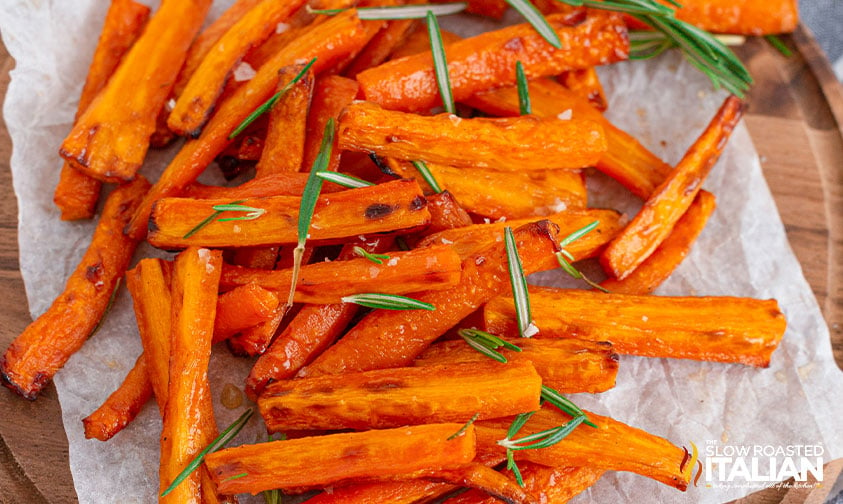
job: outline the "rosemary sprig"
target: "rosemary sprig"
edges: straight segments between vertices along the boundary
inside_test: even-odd
[[[266,213],[265,209],[241,205],[239,204],[225,204],[223,205],[215,205],[211,208],[218,212],[246,212],[246,216],[219,218],[217,222],[222,222],[244,220],[254,220]]]
[[[242,473],[236,474],[222,480],[224,482],[233,480],[248,476],[248,472],[244,472]]]
[[[585,418],[584,423],[592,427],[597,428],[595,424],[588,419],[584,411],[571,401],[554,389],[546,385],[542,385],[541,400],[549,403],[558,409],[573,417],[581,416]]]
[[[435,16],[449,15],[459,13],[467,8],[467,3],[461,2],[454,3],[417,5],[390,6],[384,7],[371,7],[357,8],[357,14],[359,19],[364,20],[390,20],[413,19],[424,19],[428,11],[432,11]],[[312,14],[331,15],[338,14],[348,9],[313,9],[307,6],[307,11]]]
[[[496,350],[502,347],[521,353],[521,348],[490,333],[476,329],[459,329],[458,333],[466,342],[470,346],[481,353],[493,359],[502,363],[508,363],[507,358]]]
[[[576,416],[561,426],[531,434],[518,439],[512,439],[508,437],[506,439],[498,441],[498,445],[505,447],[508,451],[514,451],[532,449],[540,449],[549,447],[557,443],[566,437],[577,427],[585,421],[585,416]]]
[[[212,214],[200,222],[183,236],[185,239],[190,237],[203,228],[211,223],[216,218],[223,213],[223,210],[217,210],[216,206],[212,208],[216,209]],[[230,203],[227,205],[236,205],[246,200],[239,200]]]
[[[513,232],[510,227],[505,227],[504,234],[506,251],[510,280],[514,301],[519,333],[520,337],[530,337],[528,330],[532,324],[532,320],[529,296],[526,280],[520,257],[518,253]]]
[[[295,75],[293,79],[250,114],[229,134],[228,139],[231,140],[241,133],[258,118],[274,106],[274,104],[302,78],[315,62],[318,59],[314,57]]]
[[[442,193],[443,191],[441,187],[435,179],[425,162],[420,160],[412,161],[412,163],[423,179],[431,188],[436,194]]]
[[[528,412],[517,415],[510,426],[507,432],[506,439],[513,439],[524,425],[535,412]],[[512,471],[518,484],[523,487],[524,485],[523,479],[520,471],[514,459],[514,451],[508,448],[506,451],[507,464],[506,468]]]
[[[574,279],[581,279],[590,286],[606,293],[609,293],[609,290],[588,278],[581,272],[574,267],[572,263],[575,259],[572,254],[565,249],[566,246],[581,238],[593,230],[599,225],[599,221],[595,221],[575,231],[570,234],[560,242],[561,250],[555,254],[557,261],[562,269]]]
[[[347,303],[352,303],[371,308],[393,310],[412,310],[421,309],[431,311],[436,309],[434,305],[411,298],[399,295],[378,293],[362,293],[346,296],[341,298],[342,302]]]
[[[325,181],[328,181],[347,188],[361,188],[376,185],[372,183],[350,175],[327,171],[316,172],[316,176]]]
[[[266,504],[281,504],[281,500],[283,493],[278,489],[274,489],[272,490],[266,490],[262,492],[264,499]],[[287,438],[286,433],[279,433],[278,440],[286,440]],[[273,440],[271,434],[267,434],[267,442],[272,442]]]
[[[468,428],[472,424],[479,418],[480,413],[477,412],[456,432],[447,438],[448,441],[455,439],[463,434]]]
[[[161,493],[160,497],[166,496],[195,470],[202,464],[205,456],[209,453],[214,452],[222,448],[235,437],[246,424],[253,414],[253,410],[249,408],[237,419],[230,425],[189,463],[184,469],[173,481],[170,486]]]
[[[365,258],[377,264],[383,264],[383,260],[387,260],[390,259],[390,256],[385,254],[376,254],[369,252],[363,248],[359,246],[353,246],[353,253],[358,256]]]
[[[431,10],[427,10],[426,20],[434,66],[436,79],[440,94],[445,110],[450,114],[455,114],[456,110],[451,87],[448,69],[447,59],[439,25],[435,15]]]
[[[767,42],[782,54],[783,56],[788,57],[792,56],[792,52],[784,43],[780,38],[775,35],[765,35],[764,38]]]
[[[522,475],[514,459],[514,451],[507,448],[506,453],[507,463],[506,468],[512,472],[519,486],[523,487],[525,486]]]
[[[519,101],[519,105],[520,115],[528,115],[532,113],[528,82],[526,78],[522,62],[517,60],[516,65],[516,78]]]
[[[557,33],[538,9],[528,0],[506,0],[506,2],[523,16],[544,39],[556,49],[562,49],[561,42]]]

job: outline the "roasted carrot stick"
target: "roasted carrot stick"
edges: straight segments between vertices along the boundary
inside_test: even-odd
[[[595,67],[582,69],[567,71],[559,77],[560,82],[567,88],[587,100],[596,109],[603,112],[608,108],[608,102]]]
[[[742,116],[742,101],[732,95],[726,100],[701,136],[689,149],[676,168],[647,201],[637,215],[610,243],[601,256],[601,263],[610,275],[621,280],[627,276],[650,255],[670,233],[676,223],[690,206],[704,181],[725,146],[732,131]]]
[[[685,213],[677,222],[672,231],[648,258],[623,280],[610,278],[600,283],[603,287],[615,293],[628,294],[650,294],[663,282],[664,282],[687,255],[696,239],[702,231],[708,219],[713,212],[716,204],[714,195],[702,189],[697,195],[694,201]]]
[[[269,432],[299,429],[376,429],[428,423],[466,422],[476,413],[481,418],[493,418],[538,410],[542,379],[529,361],[522,361],[503,365],[488,358],[484,361],[376,370],[274,382],[267,387],[257,402]]]
[[[60,151],[61,156],[78,164],[78,168],[87,174],[100,180],[120,183],[134,179],[145,157],[151,135],[155,129],[156,118],[168,97],[174,81],[184,61],[187,49],[201,26],[210,4],[211,0],[176,0],[165,2],[152,18],[141,36],[133,46],[104,88],[85,111],[63,142]]]
[[[196,200],[188,198],[165,198],[156,202],[149,223],[149,242],[159,248],[178,248],[193,245],[220,247],[270,245],[297,242],[297,224],[301,198],[287,196],[243,200],[242,205],[266,210],[259,218],[246,221],[214,221],[189,234],[201,222],[214,213],[213,206],[228,204],[231,200]],[[392,182],[320,196],[316,205],[310,230],[310,240],[329,240],[364,234],[398,230],[410,230],[426,225],[430,218],[421,189],[414,180],[399,180]]]
[[[475,455],[475,435],[473,427],[469,426],[463,435],[449,440],[463,425],[455,423],[423,425],[357,433],[344,433],[271,442],[225,449],[209,454],[206,458],[206,463],[220,490],[226,493],[256,493],[264,490],[307,487],[314,488],[354,481],[389,478],[409,478],[439,469],[457,467],[470,463]],[[245,472],[245,476],[232,478]]]
[[[275,173],[250,180],[238,186],[230,187],[213,186],[196,183],[187,186],[184,191],[184,196],[197,199],[227,199],[231,201],[272,196],[300,196],[307,182],[308,174],[294,173]],[[324,182],[321,193],[335,192],[345,189],[335,184]]]
[[[547,16],[547,20],[559,36],[563,49],[556,50],[542,38],[531,25],[525,23],[486,33],[451,44],[446,49],[449,74],[455,100],[460,101],[480,91],[515,83],[515,64],[521,60],[528,78],[556,75],[567,70],[591,67],[626,59],[628,50],[626,28],[619,16],[601,11],[589,11],[586,19],[582,20],[582,13],[572,16],[557,14]],[[363,97],[388,109],[414,111],[429,109],[441,103],[434,73],[431,52],[427,52],[394,60],[360,73],[357,77]]]
[[[279,306],[280,300],[276,293],[263,288],[256,284],[250,283],[234,289],[219,296],[217,307],[217,316],[215,320],[213,342],[221,341],[245,329],[267,321]]]
[[[329,119],[338,117],[343,109],[353,101],[358,94],[359,86],[356,81],[335,75],[327,75],[317,80],[311,107],[307,119],[306,138],[304,148],[304,156],[301,171],[310,171],[318,154],[324,130]],[[336,161],[338,157],[334,155],[333,163],[329,165],[329,170],[336,171]],[[336,150],[334,154],[338,155],[340,151]]]
[[[413,504],[419,502],[427,502],[458,488],[454,485],[422,479],[410,479],[408,480],[367,483],[359,483],[333,488],[331,493],[326,492],[320,493],[308,500],[308,504],[380,504],[388,502],[392,504]]]
[[[5,385],[27,399],[33,399],[67,361],[84,343],[103,317],[120,279],[128,266],[137,244],[121,232],[149,188],[148,182],[142,177],[132,183],[115,189],[107,199],[90,245],[82,260],[67,281],[64,291],[54,301],[50,308],[33,322],[12,342],[0,361],[0,367]]]
[[[541,376],[543,384],[549,386],[562,393],[578,393],[583,392],[596,393],[605,391],[615,386],[619,359],[609,343],[571,339],[561,340],[516,338],[504,338],[523,350],[519,352],[503,349],[499,351],[511,362],[530,362]],[[481,363],[490,359],[473,349],[461,340],[438,342],[423,352],[412,364],[422,366],[464,363]]]
[[[99,408],[82,420],[84,427],[86,439],[96,438],[101,441],[107,441],[131,422],[153,395],[153,390],[147,374],[147,360],[142,353],[121,384],[106,400]]]
[[[415,298],[435,305],[436,311],[417,310],[401,312],[377,310],[364,318],[336,344],[327,350],[312,363],[299,372],[300,377],[403,366],[409,363],[437,338],[494,296],[510,289],[504,242],[491,242],[477,253],[465,258],[462,264],[463,273],[458,285],[447,290],[418,293]],[[547,267],[546,257],[551,256],[558,248],[557,226],[547,221],[540,221],[515,228],[514,233],[525,273],[529,274]]]
[[[149,16],[149,8],[131,0],[113,0],[105,16],[105,21],[79,101],[76,116],[77,120],[105,85],[125,54],[139,36]],[[90,219],[94,215],[101,188],[101,182],[75,169],[67,160],[62,167],[59,181],[54,194],[54,202],[61,211],[62,220]]]
[[[344,75],[351,79],[355,78],[357,74],[369,68],[379,65],[388,59],[393,50],[401,46],[409,35],[420,27],[419,20],[405,19],[391,21],[375,35],[366,47],[361,51],[344,71]]]
[[[208,379],[208,368],[216,309],[218,284],[222,261],[222,252],[190,247],[176,257],[172,281],[172,323],[168,397],[164,413],[161,437],[160,488],[162,492],[169,487],[176,477],[185,467],[217,435]],[[201,502],[201,473],[194,471],[160,502]]]
[[[294,12],[304,4],[304,0],[287,0],[283,1],[263,1],[253,7],[225,32],[208,52],[191,76],[177,100],[168,120],[169,129],[181,134],[196,136],[207,120],[224,86],[234,67],[247,51],[264,40],[275,31],[278,23],[286,21]]]
[[[239,334],[234,335],[227,340],[227,344],[232,354],[240,356],[258,356],[264,353],[271,343],[283,321],[288,314],[288,310],[282,303],[273,311],[266,321],[260,323],[242,330]]]
[[[443,192],[427,196],[427,205],[431,215],[431,223],[425,231],[425,233],[431,233],[467,226],[472,224],[471,218],[454,196],[449,190],[444,190]]]
[[[514,479],[510,479],[486,465],[476,462],[469,465],[462,467],[437,471],[427,479],[438,481],[443,481],[470,488],[490,498],[495,502],[502,502],[522,504],[537,504],[541,502],[517,483]]]
[[[419,29],[409,35],[401,46],[395,48],[390,55],[390,59],[392,60],[423,53],[430,50],[430,42],[427,30],[423,29]],[[452,32],[442,29],[441,34],[445,47],[463,38]]]
[[[567,337],[610,341],[617,353],[657,357],[668,357],[736,363],[766,367],[786,328],[786,321],[775,300],[727,297],[677,297],[643,296],[563,289],[530,287],[532,312],[540,332],[535,336],[541,338]],[[483,311],[488,331],[506,334],[517,329],[511,298],[501,297],[489,302]]]
[[[797,0],[779,0],[769,1],[747,0],[705,0],[686,0],[681,3],[682,7],[677,9],[676,17],[711,32],[751,35],[759,35],[785,33],[789,33],[795,30],[799,20]]]
[[[372,153],[407,160],[421,160],[455,166],[486,168],[508,171],[582,168],[594,164],[607,149],[601,125],[591,121],[560,120],[556,118],[541,119],[536,117],[461,119],[449,114],[429,116],[386,110],[373,103],[357,102],[347,107],[339,118],[338,134],[340,149]]]
[[[141,238],[145,236],[149,216],[153,203],[160,198],[177,194],[193,181],[230,142],[228,136],[245,118],[271,96],[278,83],[278,70],[301,59],[307,60],[317,57],[312,70],[317,73],[340,59],[364,46],[380,23],[368,24],[359,20],[354,11],[350,10],[332,18],[315,28],[304,33],[282,49],[266,64],[261,67],[257,74],[230,97],[222,102],[198,139],[187,142],[167,168],[144,202],[127,230],[131,236]]]

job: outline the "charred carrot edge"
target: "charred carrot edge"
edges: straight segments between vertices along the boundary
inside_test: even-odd
[[[250,283],[234,289],[219,296],[217,307],[217,315],[215,320],[213,342],[221,341],[242,330],[267,321],[274,314],[280,303],[279,295],[256,284]]]
[[[120,232],[139,205],[150,184],[140,176],[136,182],[115,189],[107,199],[90,245],[82,260],[67,281],[64,291],[54,301],[48,310],[31,323],[10,345],[0,361],[0,369],[6,386],[27,399],[34,399],[55,374],[84,343],[103,317],[117,285],[132,257],[137,243]]]
[[[510,288],[504,245],[501,241],[491,243],[475,254],[465,258],[462,263],[463,272],[459,284],[449,289],[416,294],[414,298],[435,305],[436,311],[417,310],[401,312],[374,311],[359,322],[336,344],[325,351],[312,363],[301,370],[299,376],[311,376],[403,366],[408,364],[437,338],[494,296]],[[525,273],[529,274],[547,268],[546,258],[558,250],[557,225],[547,221],[540,221],[516,228],[514,233]]]
[[[61,145],[60,152],[61,156],[76,163],[83,172],[99,180],[121,183],[134,179],[145,157],[158,114],[168,97],[174,81],[183,63],[188,47],[201,26],[210,5],[210,0],[165,2],[153,17],[98,96],[90,104]]]
[[[493,418],[537,410],[543,381],[529,361],[514,362],[505,366],[488,359],[486,361],[374,370],[364,372],[280,381],[268,385],[258,400],[258,406],[270,432],[300,429],[351,429],[358,430],[387,428],[428,423],[466,422],[476,413],[482,418]]]
[[[608,102],[601,82],[595,68],[592,67],[583,69],[573,70],[566,72],[559,77],[560,82],[566,87],[588,101],[597,110],[604,112],[608,107]]]
[[[491,168],[504,171],[541,170],[561,168],[574,169],[592,165],[599,160],[607,147],[601,126],[595,122],[526,116],[514,118],[483,118],[463,119],[447,114],[428,116],[386,110],[371,102],[357,102],[348,106],[340,116],[338,130],[340,149],[365,152],[411,161],[420,159],[430,162],[464,167]]]
[[[573,339],[556,340],[544,339],[530,339],[514,337],[505,339],[522,349],[521,353],[505,349],[498,350],[511,362],[530,362],[542,378],[542,383],[562,393],[596,393],[605,391],[614,387],[619,365],[619,356],[614,352],[611,343],[588,341]],[[463,363],[480,363],[489,358],[469,347],[463,340],[442,341],[431,346],[412,363],[417,366],[423,366]]]
[[[259,218],[246,221],[214,221],[189,234],[201,222],[214,213],[213,206],[229,204],[231,200],[197,200],[186,198],[164,198],[156,202],[149,223],[149,243],[160,248],[177,248],[195,245],[214,247],[235,247],[295,243],[298,238],[296,226],[301,198],[288,196],[270,197],[244,200],[241,205],[266,210]],[[392,182],[320,196],[317,202],[311,225],[309,240],[330,240],[365,234],[417,228],[428,224],[430,217],[420,186],[413,180],[400,180]]]
[[[630,274],[623,281],[611,278],[604,280],[601,285],[612,292],[624,294],[650,294],[663,282],[664,282],[687,255],[696,239],[703,230],[708,219],[715,209],[716,203],[714,195],[702,189],[689,208],[676,224],[671,232],[653,253]]]
[[[470,463],[475,455],[475,434],[472,425],[462,435],[451,440],[446,439],[461,428],[462,424],[446,423],[424,425],[366,432],[334,434],[228,448],[209,454],[205,460],[212,476],[224,493],[254,493],[269,489],[299,487],[321,487],[344,482],[364,480],[368,478],[410,477],[437,469],[457,467]],[[245,477],[232,478],[245,472]]]
[[[208,379],[208,367],[217,301],[218,282],[222,263],[222,252],[190,247],[176,257],[172,283],[172,323],[168,397],[165,409],[161,439],[160,487],[163,492],[184,468],[217,434]],[[197,471],[190,475],[160,502],[201,502],[201,474]]]
[[[196,136],[209,117],[226,81],[239,61],[249,49],[259,44],[275,31],[278,23],[285,21],[299,8],[304,4],[304,0],[286,0],[284,1],[264,1],[254,6],[239,19],[222,35],[208,52],[191,76],[181,93],[168,119],[170,129],[180,134]]]
[[[655,250],[670,233],[675,224],[688,209],[726,144],[731,133],[742,116],[743,103],[737,97],[729,96],[706,129],[690,148],[670,176],[660,185],[631,222],[614,238],[601,255],[601,264],[611,276],[623,280]]]
[[[586,411],[587,416],[598,427],[582,426],[577,428],[561,441],[547,448],[531,450],[520,450],[515,452],[515,459],[551,466],[577,466],[619,471],[630,471],[684,491],[690,481],[691,467],[681,467],[686,451],[665,439],[610,418]],[[479,452],[501,453],[505,449],[496,442],[504,439],[511,422],[511,417],[475,422]],[[518,435],[524,436],[559,426],[570,420],[570,416],[551,406],[546,405],[532,416]]]
[[[86,439],[94,438],[103,441],[107,441],[129,424],[153,395],[152,387],[147,374],[147,360],[142,353],[134,365],[118,388],[111,394],[99,408],[82,420]]]
[[[76,119],[85,111],[94,98],[105,85],[125,54],[139,36],[148,18],[150,9],[131,0],[113,0],[106,14],[104,24],[78,104]],[[79,171],[66,161],[62,167],[58,184],[55,190],[53,201],[60,210],[62,220],[90,219],[94,215],[99,197],[102,183]]]
[[[331,493],[320,493],[308,500],[308,504],[381,504],[387,502],[394,504],[413,504],[419,502],[426,502],[456,489],[455,485],[421,479],[350,484],[345,486],[334,488]]]
[[[655,357],[668,357],[734,363],[765,367],[769,364],[772,352],[777,348],[786,328],[786,321],[775,300],[728,297],[676,297],[644,296],[563,289],[529,287],[532,312],[539,330],[538,338],[568,337],[610,341],[617,353]],[[491,332],[507,334],[517,330],[512,298],[503,296],[490,301],[483,310],[487,329]]]
[[[314,87],[315,78],[313,72],[308,72],[283,95],[270,111],[264,147],[256,167],[256,179],[275,173],[294,173],[302,171],[306,133],[306,122]],[[279,90],[294,78],[303,67],[296,65],[282,69]]]
[[[486,33],[450,44],[446,49],[449,75],[455,100],[460,101],[478,92],[515,83],[515,66],[517,61],[522,61],[527,78],[557,75],[564,71],[606,64],[626,59],[628,51],[626,28],[621,17],[601,11],[590,11],[583,21],[583,11],[575,15],[555,14],[545,18],[559,36],[563,49],[554,49],[527,23],[517,25]],[[388,109],[411,111],[425,110],[441,104],[433,67],[431,52],[427,52],[390,61],[357,75],[363,97]]]
[[[419,20],[406,19],[389,21],[386,26],[379,31],[344,71],[344,75],[351,79],[355,78],[358,73],[383,63],[396,48],[401,46],[410,34],[419,28],[420,24]]]
[[[431,223],[425,231],[425,233],[431,233],[467,226],[472,224],[471,218],[455,196],[448,190],[444,190],[443,192],[427,196],[427,205],[431,215]]]
[[[278,70],[299,60],[317,58],[312,69],[317,73],[340,59],[364,46],[378,25],[366,24],[358,19],[354,10],[349,10],[332,18],[298,37],[276,54],[274,58],[261,67],[257,74],[230,97],[220,103],[217,111],[205,127],[199,138],[187,142],[168,166],[145,200],[133,219],[127,231],[132,237],[143,238],[146,233],[148,219],[153,203],[160,198],[177,194],[196,178],[230,142],[228,136],[247,116],[271,96],[278,83]]]
[[[320,304],[341,302],[342,297],[358,293],[375,292],[387,294],[402,294],[421,291],[446,289],[455,285],[460,278],[461,259],[449,246],[435,246],[403,252],[389,252],[389,259],[377,264],[365,258],[358,258],[341,261],[322,262],[302,266],[294,301]],[[289,290],[292,279],[292,269],[269,271],[226,265],[223,270],[221,285],[222,289],[253,283],[270,290],[285,292]]]
[[[390,56],[390,60],[399,59],[405,57],[423,53],[430,50],[430,42],[427,30],[420,29],[415,31],[409,35],[402,45],[394,49]],[[443,43],[446,47],[451,44],[462,39],[458,34],[442,29],[440,31],[443,39]]]
[[[300,196],[306,184],[308,176],[302,173],[275,173],[250,180],[238,186],[231,187],[213,186],[196,183],[186,186],[183,196],[198,199],[226,199],[232,201],[244,199],[274,196]],[[322,188],[322,193],[336,192],[344,189],[339,186],[325,182]]]
[[[132,297],[135,316],[137,322],[144,353],[147,357],[148,376],[156,396],[160,413],[163,415],[165,409],[169,379],[171,316],[170,268],[171,264],[161,259],[146,258],[141,260],[132,270],[127,271],[126,276],[127,287]]]
[[[356,81],[335,75],[328,75],[317,80],[310,111],[308,112],[304,150],[304,156],[301,171],[310,172],[319,151],[323,133],[328,120],[332,118],[336,119],[344,108],[352,102],[358,94],[359,86]],[[332,163],[329,169],[336,172],[336,166]],[[334,149],[333,154],[339,156],[339,149]]]
[[[682,7],[676,10],[676,17],[711,32],[756,35],[787,33],[793,32],[798,25],[799,17],[796,0],[783,0],[769,1],[747,0],[731,1],[719,0],[711,1],[689,0],[682,3]]]
[[[495,19],[501,19],[509,6],[505,0],[468,0],[468,5],[467,12]]]
[[[550,467],[523,461],[518,463],[519,468],[524,484],[525,491],[536,498],[539,502],[558,503],[566,502],[592,485],[602,476],[605,470],[588,467]],[[497,504],[500,500],[478,489],[473,489],[454,497],[445,500],[443,504]]]

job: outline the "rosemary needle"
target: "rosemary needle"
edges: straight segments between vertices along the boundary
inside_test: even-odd
[[[364,20],[390,20],[413,19],[424,19],[430,10],[435,16],[455,14],[467,9],[467,3],[463,2],[455,3],[433,4],[377,7],[369,7],[357,8],[357,14],[359,19]],[[348,9],[312,9],[308,5],[307,10],[311,14],[334,15],[340,13]]]
[[[510,227],[506,227],[504,231],[505,245],[511,286],[515,304],[515,308],[519,332],[520,337],[530,337],[528,330],[532,324],[532,320],[529,296],[526,280],[520,257],[518,253],[513,232]]]
[[[427,26],[436,79],[443,105],[446,111],[450,114],[455,114],[456,110],[451,87],[446,54],[438,22],[433,12],[428,10],[426,17]]]

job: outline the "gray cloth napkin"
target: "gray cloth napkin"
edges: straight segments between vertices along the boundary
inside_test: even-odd
[[[799,5],[800,15],[803,23],[813,31],[820,45],[826,53],[839,80],[843,81],[843,0],[802,0]]]

